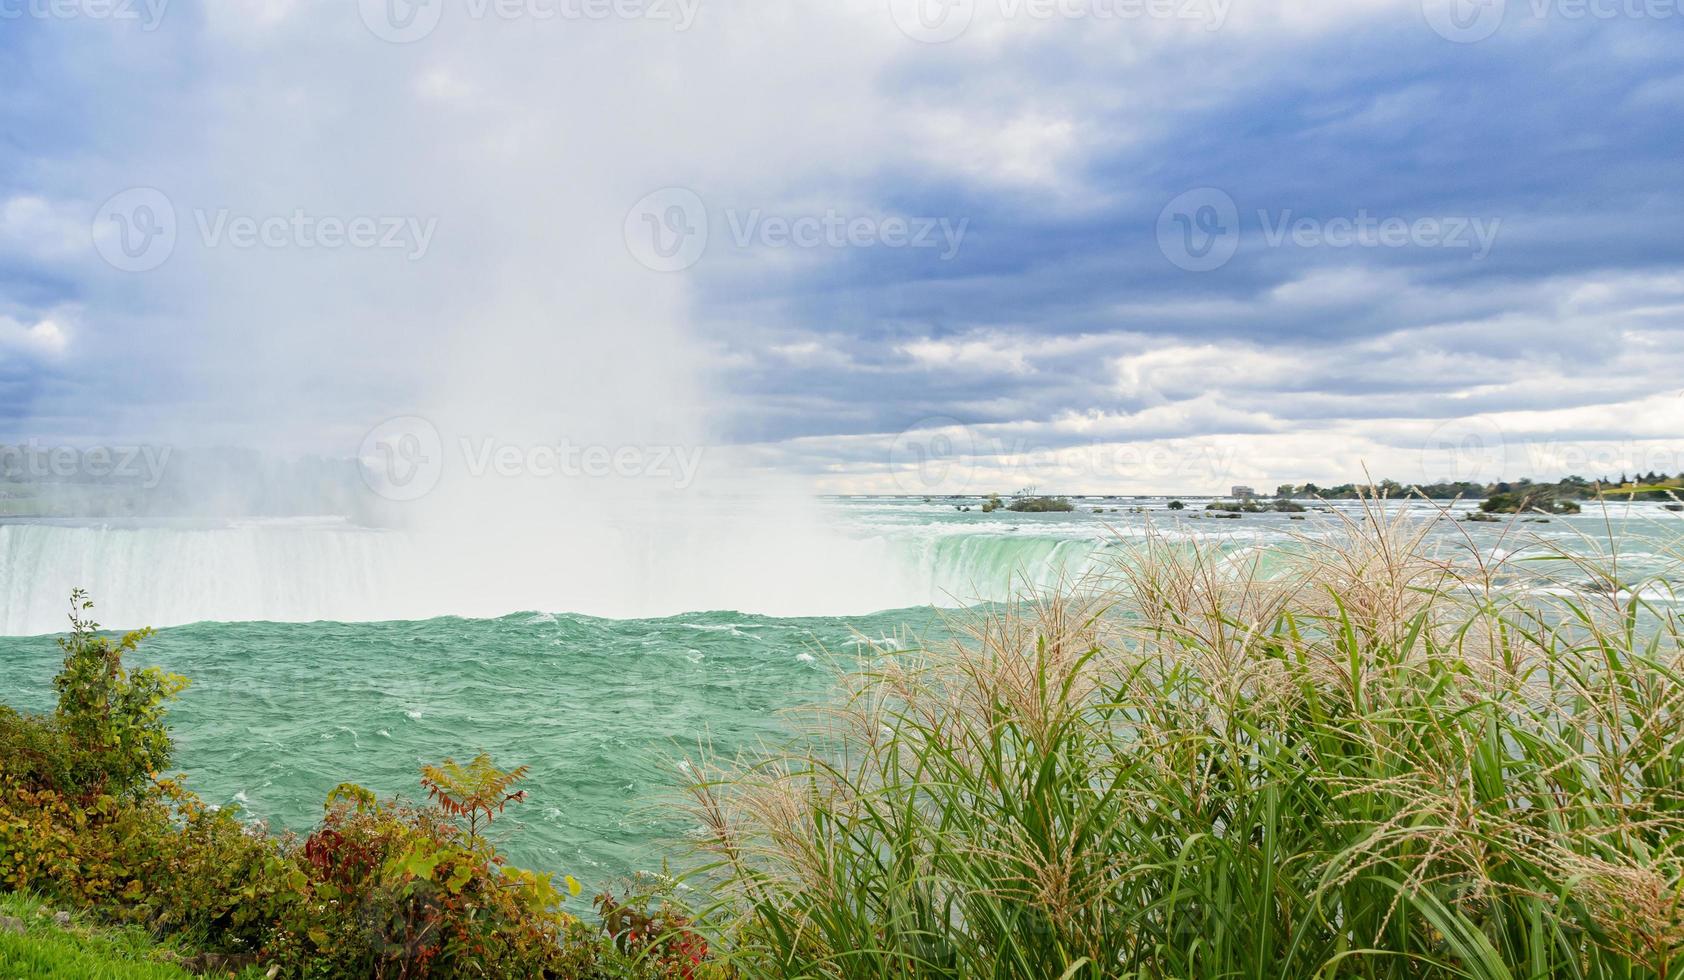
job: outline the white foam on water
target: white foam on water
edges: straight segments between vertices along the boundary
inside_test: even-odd
[[[447,615],[486,619],[528,609],[538,624],[565,612],[624,619],[721,610],[774,616],[853,615],[924,605],[953,607],[1076,584],[1108,569],[1130,544],[1153,532],[1171,540],[1217,540],[1233,547],[1236,558],[1319,529],[1316,522],[1290,524],[1274,515],[1249,516],[1243,521],[1207,521],[1159,515],[956,515],[938,508],[876,501],[767,512],[755,503],[657,513],[635,524],[587,523],[520,529],[459,525],[446,531],[369,529],[340,520],[247,520],[219,525],[74,522],[0,524],[0,634],[29,635],[63,630],[70,590],[86,588],[96,600],[99,620],[108,627],[169,626],[201,621],[348,621],[415,620]],[[737,623],[693,623],[694,629],[742,634]],[[1508,558],[1510,550],[1488,546],[1494,559]]]
[[[717,609],[779,616],[852,615],[931,603],[948,606],[1001,598],[1022,587],[1047,587],[1079,578],[1103,561],[1104,538],[995,533],[782,535],[781,546],[705,529],[674,533],[657,549],[634,531],[618,539],[607,529],[584,552],[609,558],[569,559],[566,548],[542,543],[491,550],[476,562],[470,542],[456,536],[285,523],[244,522],[221,528],[32,524],[0,525],[0,633],[26,635],[62,630],[71,589],[85,588],[96,598],[99,621],[110,627],[169,626],[201,621],[379,621],[442,616],[493,617],[524,609],[542,611],[533,622],[546,622],[554,611],[629,619]],[[740,634],[733,624],[694,623],[695,629]]]

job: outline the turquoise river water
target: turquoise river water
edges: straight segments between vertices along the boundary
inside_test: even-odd
[[[25,710],[48,710],[59,654],[53,642],[70,586],[93,590],[101,620],[115,625],[162,624],[140,657],[193,680],[172,713],[180,767],[203,797],[281,826],[304,829],[317,818],[326,791],[350,779],[385,793],[415,793],[419,764],[488,750],[501,765],[529,764],[529,799],[500,824],[515,862],[576,875],[591,889],[683,853],[686,822],[673,805],[682,765],[705,743],[724,755],[782,735],[785,710],[824,699],[833,688],[833,671],[919,636],[941,636],[946,606],[1004,597],[1025,584],[1046,586],[1099,568],[1150,521],[1166,534],[1211,538],[1236,551],[1328,532],[1329,516],[1252,515],[1224,522],[1166,510],[1164,498],[1084,500],[1075,514],[1027,515],[960,512],[948,501],[873,498],[825,501],[841,584],[859,577],[843,563],[876,563],[876,591],[840,584],[836,595],[819,588],[807,611],[786,597],[777,616],[720,608],[614,619],[541,606],[474,618],[454,615],[346,623],[348,610],[385,608],[376,592],[386,565],[414,560],[392,536],[320,521],[218,527],[65,522],[0,524],[0,701]],[[1576,550],[1618,544],[1632,573],[1660,560],[1684,516],[1645,504],[1516,527],[1458,524],[1444,532],[1446,544],[1504,556],[1524,546],[1520,530]],[[283,583],[254,590],[247,579],[260,571]],[[752,594],[738,608],[756,609]]]

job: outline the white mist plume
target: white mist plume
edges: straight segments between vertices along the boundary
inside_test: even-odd
[[[445,456],[436,487],[422,499],[374,503],[400,545],[313,526],[307,543],[247,527],[243,543],[201,527],[163,543],[88,529],[96,541],[13,540],[7,554],[15,622],[38,626],[52,594],[74,585],[133,598],[103,614],[113,624],[256,616],[362,618],[545,608],[627,615],[712,606],[772,612],[857,611],[925,599],[931,589],[883,569],[881,553],[826,532],[803,498],[808,486],[737,479],[718,441],[722,392],[708,371],[715,350],[687,320],[710,269],[769,259],[719,242],[694,270],[662,274],[637,263],[623,238],[628,209],[660,188],[689,187],[717,206],[838,205],[880,167],[916,168],[929,177],[1047,193],[1065,205],[1087,193],[1078,153],[1045,154],[1033,135],[1065,128],[994,124],[1005,114],[1038,119],[1037,97],[996,72],[939,100],[906,97],[893,78],[924,60],[985,68],[1007,38],[1048,38],[1058,24],[978,21],[965,43],[935,48],[908,37],[879,0],[818,4],[706,4],[683,24],[651,18],[537,19],[528,5],[446,3],[437,29],[411,43],[389,44],[362,22],[370,4],[236,1],[169,6],[155,30],[92,22],[51,23],[29,50],[32,69],[69,87],[98,142],[32,176],[28,228],[29,259],[84,283],[83,313],[63,353],[87,384],[39,393],[29,424],[42,436],[90,437],[73,419],[101,418],[99,439],[173,446],[197,516],[250,512],[252,498],[288,500],[287,513],[301,514],[320,467],[268,468],[258,484],[194,470],[186,451],[225,446],[281,458],[358,456],[370,431],[395,415],[427,419]],[[463,439],[471,446],[708,449],[695,480],[473,476],[464,471]],[[163,194],[175,214],[176,242],[167,262],[139,272],[106,267],[73,243],[108,198],[137,188]],[[1083,24],[1082,38],[1123,39],[1137,82],[1198,35],[1172,24]],[[296,229],[326,221],[396,227],[399,248],[302,247]],[[281,245],[243,244],[235,229],[278,218],[286,227]],[[321,511],[363,519],[327,480]],[[1059,92],[1072,117],[1111,92]],[[240,597],[216,590],[238,576]]]
[[[699,275],[646,269],[626,247],[627,210],[661,187],[702,188],[717,201],[774,188],[791,158],[842,157],[873,140],[874,64],[905,48],[885,18],[718,10],[690,26],[635,20],[474,19],[453,4],[432,34],[409,44],[387,44],[360,22],[356,6],[231,4],[184,11],[156,31],[96,34],[83,25],[80,52],[130,80],[108,133],[124,149],[74,177],[59,195],[94,205],[128,188],[155,188],[175,211],[176,244],[163,265],[140,271],[101,270],[95,288],[105,315],[77,356],[125,372],[134,392],[108,426],[115,437],[184,449],[231,447],[273,456],[354,457],[385,418],[422,418],[443,452],[433,488],[418,499],[371,501],[392,532],[364,532],[342,525],[15,533],[7,554],[12,627],[43,629],[52,591],[77,584],[109,596],[103,616],[112,623],[243,617],[365,618],[548,609],[630,616],[705,607],[790,612],[828,593],[857,596],[857,609],[894,604],[868,560],[840,564],[835,541],[816,525],[802,485],[743,484],[719,449],[706,346],[686,320]],[[647,476],[532,473],[533,449],[564,446],[611,454],[627,448],[668,457],[668,470]],[[249,510],[252,481],[193,471],[187,512],[211,518]],[[323,220],[394,228],[404,248],[303,247],[299,226],[316,238]],[[820,29],[835,46],[805,59],[754,57]],[[238,227],[278,221],[278,245],[238,237]],[[486,466],[505,450],[524,458],[516,473]],[[339,493],[323,497],[325,513],[345,515]],[[141,590],[116,580],[138,575],[155,584]]]

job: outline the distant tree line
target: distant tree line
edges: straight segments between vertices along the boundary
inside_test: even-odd
[[[1637,475],[1620,474],[1618,481],[1607,477],[1594,480],[1579,476],[1570,476],[1554,482],[1537,482],[1530,479],[1484,483],[1461,481],[1406,485],[1390,479],[1358,484],[1348,483],[1323,488],[1313,483],[1280,485],[1274,494],[1277,499],[1308,497],[1327,499],[1352,499],[1377,491],[1388,496],[1419,495],[1432,499],[1485,499],[1514,495],[1553,500],[1578,500],[1594,498],[1599,492],[1615,496],[1654,500],[1670,499],[1684,489],[1684,473],[1676,475],[1651,472]]]

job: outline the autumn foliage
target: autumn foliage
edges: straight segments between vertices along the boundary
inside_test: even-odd
[[[89,911],[95,919],[138,924],[192,953],[185,965],[248,968],[268,977],[533,977],[644,980],[694,978],[707,948],[696,939],[650,945],[645,931],[621,938],[563,908],[582,891],[575,879],[510,867],[482,831],[527,793],[517,788],[528,767],[501,770],[483,753],[464,765],[450,759],[421,769],[424,804],[384,798],[354,783],[342,783],[327,795],[321,821],[307,835],[275,834],[242,820],[237,807],[209,807],[179,781],[162,777],[173,747],[165,722],[166,706],[186,681],[154,669],[129,670],[122,659],[149,635],[143,631],[112,640],[87,617],[91,602],[76,593],[54,713],[32,717],[0,705],[0,892],[30,892]]]
[[[481,753],[465,767],[448,758],[438,765],[422,766],[422,784],[431,799],[449,816],[467,819],[469,836],[478,836],[481,820],[488,825],[509,803],[523,801],[526,797],[525,790],[510,791],[510,787],[524,778],[530,769],[523,765],[507,771],[497,770],[488,754]]]

